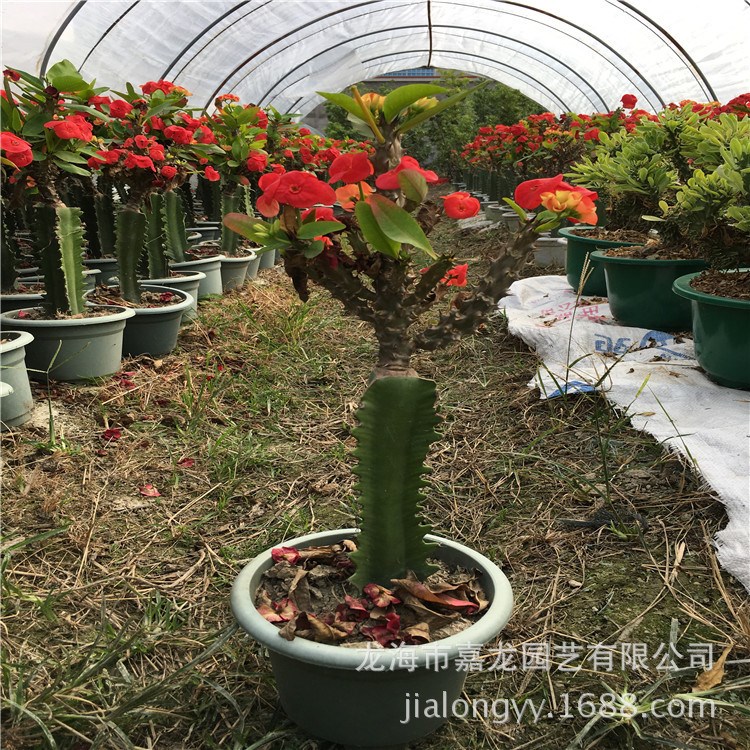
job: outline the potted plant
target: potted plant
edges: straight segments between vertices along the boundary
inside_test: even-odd
[[[48,375],[58,380],[78,380],[108,375],[119,369],[124,325],[133,312],[123,307],[92,311],[86,307],[84,297],[85,280],[82,262],[84,235],[80,209],[66,204],[61,196],[64,175],[90,175],[86,168],[87,156],[92,155],[93,125],[90,118],[101,114],[81,103],[97,93],[68,60],[52,65],[43,80],[12,68],[4,73],[4,95],[1,102],[3,118],[10,130],[1,134],[3,184],[21,185],[27,190],[26,197],[33,237],[45,283],[43,306],[4,312],[1,317],[14,328],[32,333],[35,339],[27,345],[26,360],[34,378]]]
[[[602,249],[591,254],[594,263],[604,270],[607,294],[613,315],[623,324],[672,331],[684,330],[690,326],[690,307],[672,293],[672,285],[677,276],[707,267],[699,251],[699,245],[669,220],[655,224],[657,214],[693,176],[698,170],[710,172],[719,166],[716,159],[700,152],[701,128],[727,109],[714,104],[704,105],[686,101],[666,108],[656,115],[640,116],[637,122],[627,122],[624,128],[615,136],[602,136],[602,142],[592,155],[575,165],[569,173],[574,181],[602,189],[608,199],[607,213],[609,229],[645,232],[651,225],[659,234],[627,246]],[[620,239],[638,239],[625,234]]]
[[[750,390],[750,348],[747,343],[750,326],[750,118],[739,119],[734,114],[721,113],[715,121],[705,123],[696,133],[698,148],[705,160],[718,165],[712,172],[698,170],[678,192],[672,205],[665,207],[665,222],[676,225],[692,237],[700,252],[711,263],[711,269],[682,276],[674,281],[674,291],[691,305],[693,334],[697,359],[709,378],[724,386]]]
[[[253,105],[242,106],[234,94],[223,94],[215,100],[216,109],[210,120],[214,140],[219,149],[209,159],[220,179],[221,212],[222,216],[238,212],[244,205],[247,191],[257,187],[257,176],[266,169],[269,155],[265,152],[267,116],[261,108]],[[243,286],[251,266],[250,278],[255,277],[260,259],[251,248],[240,248],[238,235],[221,224],[220,239],[220,251],[224,257],[221,264],[222,287],[225,291]]]
[[[173,287],[152,289],[139,276],[145,256],[150,284],[170,284],[169,259],[185,262],[187,243],[180,186],[194,170],[193,163],[215,149],[211,129],[184,111],[188,96],[185,90],[166,81],[143,83],[140,94],[129,84],[122,100],[109,101],[106,105],[110,111],[115,108],[120,116],[110,123],[107,148],[98,150],[90,160],[90,165],[99,172],[99,178],[116,187],[121,197],[115,220],[115,237],[119,287],[100,290],[90,298],[102,301],[120,298],[134,309],[136,315],[126,328],[123,351],[132,356],[144,353],[155,355],[167,353],[175,346],[183,312],[194,306],[194,299],[187,290]],[[194,290],[203,279],[194,276],[186,281]]]
[[[451,102],[423,99],[435,89],[418,85],[399,88],[387,96],[324,94],[370,127],[375,144],[374,153],[342,154],[328,168],[337,191],[311,173],[296,170],[262,176],[256,207],[267,220],[230,213],[224,224],[257,243],[280,249],[285,269],[302,300],[307,298],[309,280],[327,289],[348,312],[370,325],[378,343],[378,355],[369,386],[362,398],[356,431],[360,505],[359,530],[345,529],[294,539],[262,554],[240,573],[232,589],[232,609],[243,627],[269,649],[282,704],[290,717],[312,734],[345,744],[367,746],[404,743],[430,733],[448,718],[435,716],[405,721],[405,694],[416,690],[424,698],[452,701],[459,695],[466,674],[453,668],[460,649],[493,639],[509,618],[513,599],[507,579],[490,560],[460,544],[429,535],[420,513],[426,456],[437,435],[436,385],[415,372],[411,360],[415,352],[436,350],[472,333],[492,310],[531,251],[536,237],[566,216],[579,217],[577,207],[542,212],[519,233],[471,290],[467,289],[467,266],[450,255],[437,256],[426,235],[441,217],[462,218],[477,214],[480,203],[464,191],[444,196],[442,209],[427,200],[428,184],[438,177],[401,152],[400,135]],[[428,591],[433,558],[480,572],[475,581],[477,598],[458,605],[485,612],[482,617],[461,633],[434,643],[424,643],[430,628],[425,623],[408,632],[390,606],[400,587]],[[317,615],[294,604],[294,592],[284,601],[263,600],[263,573],[286,560],[299,564],[322,552],[335,570],[342,571],[336,585],[343,586],[355,565],[349,584],[357,589],[336,616]],[[367,636],[384,644],[412,644],[399,649],[342,648],[332,643],[354,628],[359,615],[379,618]],[[443,647],[446,660],[435,668],[429,657]],[[335,198],[342,210],[338,216],[316,204],[331,204]],[[286,621],[283,634],[271,621]],[[295,632],[308,634],[315,642],[293,636]],[[360,669],[368,658],[372,669]]]

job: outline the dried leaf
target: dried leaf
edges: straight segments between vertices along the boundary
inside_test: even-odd
[[[392,591],[374,583],[370,583],[363,588],[363,592],[371,599],[376,606],[385,608],[392,604],[398,604],[401,600],[394,595]]]
[[[177,462],[177,465],[183,468],[192,468],[195,464],[195,460],[191,458],[183,458]]]
[[[297,563],[300,559],[300,554],[296,548],[292,547],[279,547],[271,550],[271,555],[274,562],[286,561],[292,565]]]
[[[444,592],[435,592],[428,586],[412,578],[404,579],[392,579],[398,590],[404,590],[414,596],[424,601],[433,603],[455,609],[464,609],[469,613],[473,613],[479,611],[479,604],[476,602],[455,598]],[[466,587],[455,587],[454,591],[464,591]]]
[[[340,622],[332,624],[328,624],[308,613],[307,618],[315,641],[323,643],[333,643],[342,640],[350,635],[356,626],[355,622]]]
[[[147,483],[138,488],[141,495],[148,497],[160,497],[161,494],[156,487],[149,483]]]
[[[425,622],[421,622],[403,629],[403,633],[408,636],[407,642],[411,644],[420,643],[425,643],[430,642],[431,638],[429,625]]]
[[[695,684],[692,689],[692,692],[700,692],[708,690],[721,684],[724,677],[724,665],[729,654],[734,646],[730,645],[724,649],[721,655],[712,666],[712,667],[698,675]]]
[[[122,432],[121,428],[107,428],[102,434],[101,438],[108,441],[111,440],[119,440],[122,436]]]

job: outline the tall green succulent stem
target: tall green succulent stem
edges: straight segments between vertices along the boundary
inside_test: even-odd
[[[46,297],[45,306],[50,314],[62,313],[81,314],[85,309],[84,291],[85,287],[84,269],[82,261],[83,249],[83,228],[80,209],[68,207],[58,201],[56,204],[43,203],[36,208],[34,229],[37,245],[40,249],[41,268],[44,277]]]
[[[126,205],[119,212],[117,216],[117,254],[120,291],[123,298],[134,304],[139,304],[141,299],[138,283],[138,268],[141,255],[143,251],[147,222],[145,214],[133,205]]]
[[[357,567],[351,581],[361,588],[372,582],[387,586],[392,578],[401,578],[410,570],[423,579],[434,569],[428,562],[433,546],[424,541],[424,536],[430,529],[420,521],[424,482],[423,476],[428,470],[424,463],[430,445],[439,437],[435,430],[439,420],[435,412],[436,390],[434,381],[413,377],[385,377],[374,381],[365,392],[357,416],[360,422],[353,432],[358,443],[354,454],[359,461],[353,472],[360,478],[356,488],[360,494],[361,517],[357,551],[351,556]]]
[[[221,228],[221,252],[228,256],[236,256],[239,238],[239,234],[231,230],[222,223]],[[243,196],[241,188],[236,188],[231,192],[223,192],[221,197],[222,201],[222,216],[238,211]]]
[[[185,225],[185,216],[181,195],[173,189],[163,194],[163,216],[167,255],[173,262],[185,262],[188,246]]]
[[[4,211],[0,221],[1,232],[0,245],[0,280],[3,292],[12,290],[17,276],[16,269],[16,259],[18,256],[18,246],[13,232],[6,221],[7,217]]]
[[[94,200],[99,247],[102,256],[114,256],[116,248],[115,215],[115,209],[111,184],[103,177],[98,177],[97,190]]]
[[[153,193],[150,197],[150,203],[147,215],[147,228],[145,245],[148,261],[148,272],[149,278],[166,278],[169,274],[168,261],[165,251],[165,234],[163,213],[164,207],[164,201],[162,193]]]

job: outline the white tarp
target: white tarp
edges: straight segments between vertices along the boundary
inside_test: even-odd
[[[542,365],[530,385],[539,387],[543,399],[600,389],[609,401],[627,412],[635,429],[643,430],[693,463],[726,507],[729,524],[715,536],[719,563],[750,590],[750,392],[721,387],[708,380],[696,364],[692,341],[663,332],[621,326],[612,319],[606,299],[582,298],[576,306],[576,295],[562,276],[543,276],[516,281],[500,304],[508,318],[510,332],[525,341],[541,357]]]
[[[631,0],[627,3],[604,0],[562,4],[556,0],[532,0],[524,3],[471,0],[232,0],[90,0],[86,1],[2,0],[2,64],[35,72],[65,57],[80,66],[83,74],[120,91],[127,79],[135,84],[164,77],[194,92],[194,106],[208,106],[218,93],[234,92],[244,100],[305,114],[320,102],[316,90],[339,90],[352,83],[392,71],[431,65],[483,75],[507,83],[553,111],[605,111],[616,106],[624,93],[636,94],[643,109],[657,110],[665,103],[685,99],[725,101],[748,90],[750,6],[745,0],[714,0],[711,7],[682,0]]]

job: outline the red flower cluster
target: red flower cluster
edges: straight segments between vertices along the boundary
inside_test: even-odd
[[[594,202],[598,197],[597,193],[584,187],[573,186],[563,181],[563,174],[554,177],[536,179],[523,182],[515,189],[514,200],[521,208],[529,210],[542,206],[546,209],[558,213],[565,213],[572,223],[580,222],[595,225],[597,221],[596,207]]]
[[[481,207],[480,201],[469,194],[471,193],[459,191],[446,196],[441,196],[444,203],[444,211],[447,216],[454,219],[463,219],[472,217],[477,215]]]
[[[391,170],[380,175],[376,180],[376,186],[382,190],[396,190],[401,189],[398,180],[398,174],[405,170],[412,170],[417,172],[424,177],[425,181],[429,184],[433,184],[439,181],[439,177],[434,171],[422,169],[415,158],[408,156],[403,156],[397,166]]]
[[[313,173],[295,170],[290,172],[279,174],[273,172],[264,174],[260,179],[258,184],[263,193],[256,201],[256,207],[262,215],[270,218],[276,216],[279,212],[281,205],[288,205],[297,208],[310,208],[318,204],[333,204],[336,199],[333,189],[326,183],[320,180]]]
[[[57,137],[64,140],[68,140],[77,139],[88,142],[92,140],[93,136],[93,126],[83,115],[74,114],[62,119],[53,120],[44,124],[44,127],[53,130]]]
[[[19,168],[26,166],[33,161],[33,157],[31,144],[17,136],[13,133],[8,131],[4,131],[0,133],[0,148],[5,154],[6,158]]]

